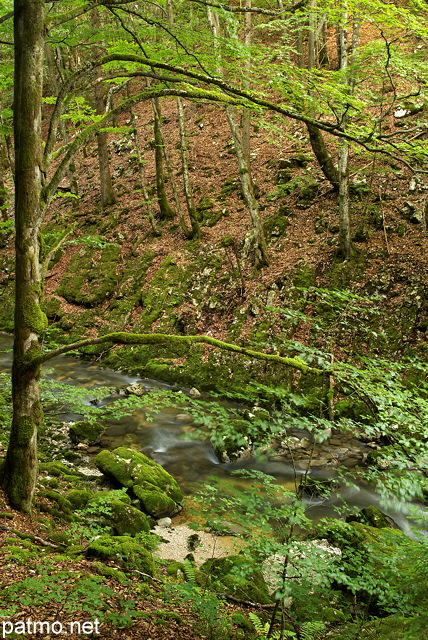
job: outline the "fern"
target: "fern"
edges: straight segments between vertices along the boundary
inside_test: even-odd
[[[258,636],[259,640],[279,640],[281,633],[280,631],[276,631],[268,636],[269,628],[269,623],[263,623],[257,615],[251,611],[248,615],[250,619],[253,624]],[[295,632],[288,630],[282,630],[282,638],[295,638],[297,637]],[[303,640],[309,640],[307,638]]]
[[[187,559],[185,559],[183,563],[183,570],[185,577],[188,582],[196,584],[195,571],[195,569],[191,562]]]
[[[301,640],[317,640],[320,638],[320,634],[326,629],[325,624],[321,622],[306,622],[301,625],[300,632]]]

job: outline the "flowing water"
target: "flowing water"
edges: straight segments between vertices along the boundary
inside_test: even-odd
[[[183,408],[170,407],[155,414],[152,421],[147,421],[144,411],[138,411],[127,417],[116,421],[107,428],[102,443],[103,447],[112,449],[120,445],[134,446],[163,466],[177,479],[187,494],[192,494],[211,476],[230,479],[232,471],[239,468],[256,469],[274,476],[281,485],[294,491],[295,481],[292,465],[278,460],[267,460],[260,462],[252,459],[239,463],[221,463],[209,442],[187,438],[194,429],[191,417],[186,414]],[[91,363],[68,356],[59,356],[49,361],[47,378],[88,389],[88,404],[91,400],[91,390],[99,387],[124,388],[136,382],[142,382],[147,389],[168,389],[168,385],[104,368],[100,368]],[[327,500],[316,500],[309,501],[307,514],[315,519],[336,516],[336,509],[346,502],[357,508],[373,505],[380,506],[383,512],[391,516],[403,530],[408,530],[410,526],[405,514],[406,508],[385,508],[374,490],[361,483],[351,487],[342,487]],[[12,340],[10,336],[0,335],[0,371],[9,371],[12,359]],[[317,476],[331,477],[333,470],[318,468]],[[61,417],[64,421],[82,419],[77,414],[68,414]],[[237,490],[246,481],[234,480]]]

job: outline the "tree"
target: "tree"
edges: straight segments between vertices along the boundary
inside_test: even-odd
[[[14,18],[15,60],[14,92],[15,194],[16,239],[15,244],[16,260],[15,336],[12,374],[13,388],[13,416],[10,439],[3,471],[3,483],[11,504],[25,511],[30,511],[37,473],[37,429],[42,420],[39,386],[40,368],[38,364],[28,365],[40,352],[39,336],[47,326],[47,320],[40,306],[42,294],[42,281],[40,251],[40,231],[42,216],[40,196],[45,174],[43,163],[41,128],[41,106],[42,102],[45,6],[44,0],[16,0]]]
[[[316,127],[325,132],[361,146],[371,152],[395,156],[408,147],[407,141],[398,143],[370,125],[344,126],[342,121],[315,118],[303,110],[281,104],[267,92],[243,90],[233,81],[206,70],[195,70],[194,62],[195,54],[183,53],[183,63],[161,61],[154,53],[150,58],[145,52],[131,53],[114,52],[88,62],[67,75],[59,91],[50,121],[44,149],[42,148],[41,119],[45,33],[45,5],[43,1],[16,0],[14,13],[15,61],[14,99],[16,267],[15,332],[13,371],[13,417],[10,441],[2,473],[2,481],[11,504],[22,511],[30,511],[37,474],[37,429],[42,420],[39,385],[41,363],[58,354],[95,343],[138,344],[171,344],[175,341],[202,342],[255,358],[274,361],[306,373],[330,375],[331,371],[312,368],[297,358],[289,358],[252,351],[238,346],[220,342],[205,336],[169,336],[154,334],[113,334],[84,341],[41,355],[39,338],[48,324],[40,306],[43,293],[43,272],[53,250],[44,256],[41,251],[40,232],[44,212],[51,201],[76,152],[89,138],[106,126],[112,117],[126,111],[139,101],[171,96],[211,101],[242,109],[266,110]],[[157,82],[123,99],[117,106],[86,124],[73,140],[56,151],[58,163],[50,178],[47,177],[62,117],[74,92],[82,91],[91,86],[91,72],[102,67],[105,79],[150,77]],[[90,11],[92,6],[70,9],[66,15],[57,17],[58,25]],[[273,82],[273,91],[281,88],[280,83]],[[346,90],[341,97],[350,101]],[[252,11],[265,11],[259,8],[246,8]],[[415,153],[421,154],[421,142]],[[233,8],[223,7],[226,12]],[[126,5],[119,5],[125,11]]]

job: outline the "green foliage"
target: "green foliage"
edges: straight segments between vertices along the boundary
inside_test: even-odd
[[[261,640],[269,640],[270,637],[274,640],[278,640],[281,635],[281,631],[275,631],[268,636],[268,632],[270,626],[268,622],[263,623],[257,615],[253,612],[249,612],[248,616],[252,622],[257,633],[257,637]],[[295,638],[297,637],[295,632],[287,630],[284,630],[282,636],[286,638]]]
[[[130,501],[125,488],[109,491],[108,493],[99,497],[93,501],[88,503],[85,508],[74,511],[81,521],[72,523],[68,529],[71,543],[75,544],[79,543],[83,540],[91,540],[96,537],[110,532],[110,527],[108,523],[108,519],[113,513],[112,499],[131,502]]]
[[[3,588],[0,597],[0,614],[2,618],[10,617],[23,608],[29,606],[41,608],[47,607],[55,620],[65,615],[74,615],[85,612],[93,619],[120,627],[126,627],[136,618],[135,602],[131,599],[123,599],[115,593],[113,589],[104,584],[106,578],[82,572],[58,570],[53,563],[45,561],[38,564],[37,576],[31,576],[15,582]]]
[[[228,616],[223,600],[207,589],[199,587],[195,579],[196,577],[194,569],[188,561],[184,561],[183,568],[188,582],[169,584],[165,585],[165,589],[167,598],[172,600],[186,603],[191,609],[195,616],[195,621],[194,625],[197,630],[210,640],[219,640],[229,638],[231,633],[231,622]]]

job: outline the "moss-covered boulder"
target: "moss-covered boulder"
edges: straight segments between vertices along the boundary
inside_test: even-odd
[[[394,528],[394,521],[373,505],[371,505],[362,509],[358,513],[352,514],[347,518],[347,522],[358,522],[376,528]]]
[[[272,601],[269,594],[269,590],[263,576],[262,572],[254,567],[250,558],[240,554],[230,556],[210,559],[203,563],[200,568],[201,572],[198,575],[198,579],[201,580],[212,589],[246,601],[256,602],[263,604],[270,604]]]
[[[61,462],[56,460],[53,461],[40,463],[39,466],[39,471],[44,472],[52,476],[56,476],[75,475],[80,475],[69,467]]]
[[[82,443],[90,445],[99,444],[102,435],[105,430],[104,426],[98,422],[78,421],[70,426],[69,431],[70,438],[74,444]]]
[[[150,522],[146,514],[131,505],[129,496],[125,495],[121,496],[117,496],[117,492],[99,492],[89,501],[88,506],[96,512],[98,507],[99,511],[98,519],[103,523],[111,527],[113,533],[120,536],[125,535],[134,536],[141,532],[148,533],[150,530]]]
[[[84,508],[93,495],[93,492],[85,489],[71,489],[64,495],[70,503],[73,509],[79,510]]]
[[[95,458],[96,466],[107,476],[112,478],[123,486],[131,490],[140,501],[142,508],[153,517],[158,518],[173,515],[179,511],[184,497],[182,491],[173,477],[161,466],[140,452],[124,447],[120,447],[112,451],[103,450]]]
[[[91,542],[85,551],[85,555],[90,558],[98,558],[102,560],[113,560],[120,563],[123,568],[129,570],[137,570],[147,574],[153,577],[154,571],[154,564],[152,554],[130,536],[102,536]]]

